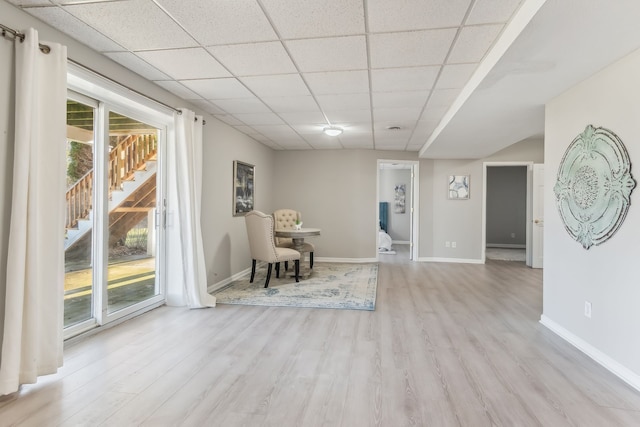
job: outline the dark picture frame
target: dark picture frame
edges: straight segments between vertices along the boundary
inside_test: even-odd
[[[250,164],[235,160],[233,164],[233,216],[242,216],[254,209],[255,179],[255,166]]]

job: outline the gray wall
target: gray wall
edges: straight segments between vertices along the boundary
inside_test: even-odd
[[[590,124],[605,127],[615,132],[625,145],[632,163],[640,159],[640,120],[640,104],[638,100],[640,93],[640,51],[636,51],[552,100],[546,107],[545,179],[544,280],[543,322],[598,360],[640,388],[640,311],[638,307],[640,296],[638,250],[640,239],[640,188],[636,187],[631,195],[631,205],[624,221],[618,231],[606,242],[586,250],[566,232],[556,207],[553,189],[561,159],[572,140]],[[584,316],[584,301],[592,302],[592,315],[590,319]],[[638,184],[638,170],[633,166],[631,172]]]
[[[487,245],[499,246],[504,245],[508,246],[519,245],[524,247],[526,243],[526,220],[527,170],[526,166],[492,166],[487,168],[486,223],[486,239]]]
[[[380,169],[379,198],[380,202],[389,202],[388,217],[388,233],[394,241],[410,242],[411,210],[411,169]],[[405,213],[399,213],[395,212],[395,187],[400,184],[404,184],[406,189],[405,202]]]

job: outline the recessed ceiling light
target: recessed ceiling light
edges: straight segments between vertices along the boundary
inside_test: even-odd
[[[323,131],[324,133],[329,136],[336,136],[340,135],[343,131],[343,129],[339,127],[335,126],[328,126],[323,129]]]

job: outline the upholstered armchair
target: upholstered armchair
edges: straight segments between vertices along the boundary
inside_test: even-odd
[[[276,265],[276,277],[279,277],[279,270],[280,262],[295,261],[295,280],[299,283],[299,265],[300,253],[293,249],[288,248],[276,247],[274,237],[274,220],[272,216],[263,213],[259,211],[254,210],[249,212],[245,216],[245,221],[250,247],[250,251],[252,259],[252,268],[250,282],[253,283],[256,267],[256,260],[268,262],[268,268],[267,275],[264,287],[268,287],[272,271],[272,267],[275,262]]]
[[[296,220],[302,222],[302,216],[300,212],[290,209],[279,209],[274,212],[273,215],[275,222],[275,228],[281,230],[295,229]],[[315,248],[313,244],[305,241],[303,247],[303,252],[309,253],[310,268],[313,268],[314,259],[313,259]],[[276,246],[282,248],[291,248],[294,246],[291,238],[275,237]],[[286,262],[285,264],[285,269],[288,267]]]

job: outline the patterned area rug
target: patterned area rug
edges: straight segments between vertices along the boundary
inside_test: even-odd
[[[253,283],[249,283],[249,275],[213,293],[220,304],[231,304],[296,307],[345,309],[364,310],[375,310],[378,265],[374,263],[358,264],[322,263],[316,263],[311,276],[296,283],[294,277],[286,277],[282,268],[279,280],[275,278],[275,267],[268,288],[263,288],[266,276],[266,266],[259,267],[256,272],[256,276]]]

